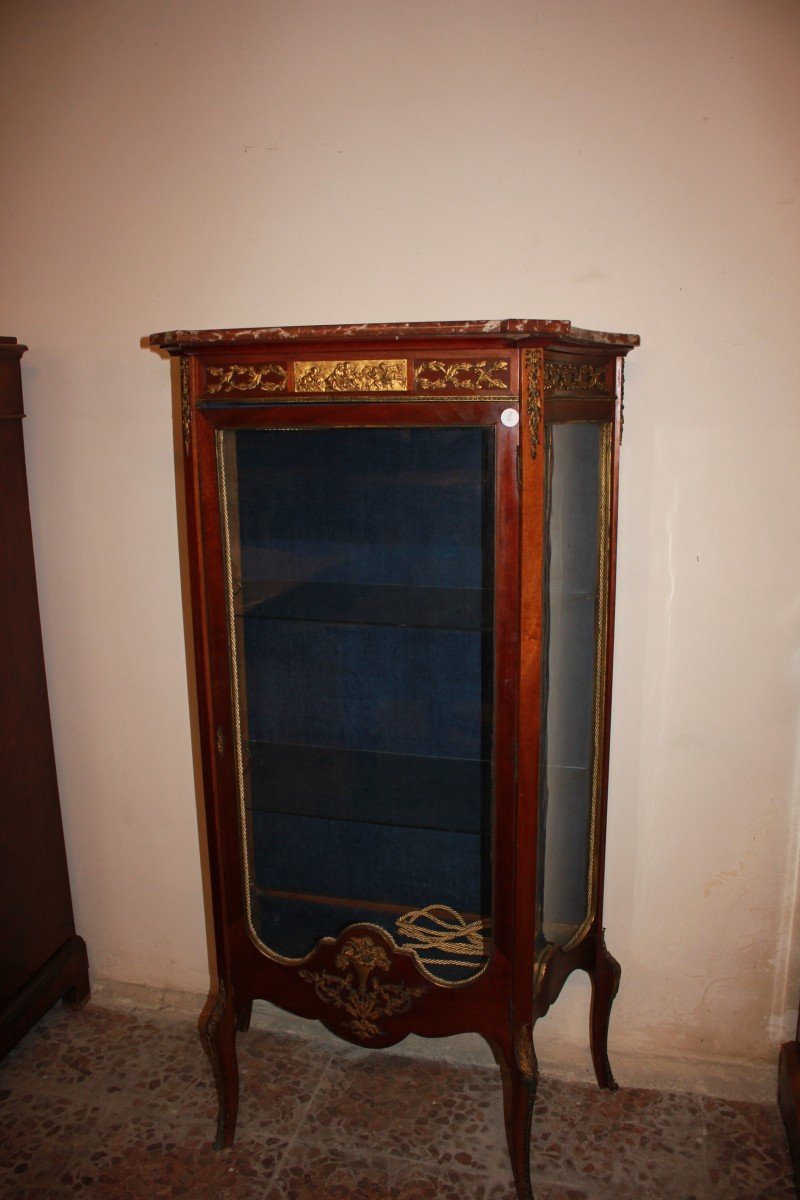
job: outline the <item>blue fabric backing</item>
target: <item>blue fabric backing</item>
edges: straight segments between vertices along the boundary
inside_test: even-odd
[[[484,912],[481,893],[482,838],[476,834],[359,823],[256,811],[252,814],[258,887],[396,904],[412,908],[441,902],[468,914]]]
[[[297,894],[292,898],[261,895],[262,939],[283,955],[304,955],[318,938],[358,919],[377,920],[392,932],[397,916],[304,900],[302,894],[415,907],[444,903],[463,913],[489,914],[491,905],[491,804],[493,524],[493,432],[475,428],[236,430],[242,613],[237,619],[245,656],[252,864],[256,887]]]

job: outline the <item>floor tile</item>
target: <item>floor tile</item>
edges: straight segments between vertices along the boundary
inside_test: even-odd
[[[367,1154],[357,1147],[323,1145],[298,1141],[291,1148],[265,1200],[390,1200],[484,1200],[487,1184],[485,1176],[453,1168],[390,1158],[379,1154]]]
[[[502,1096],[498,1073],[490,1069],[458,1066],[391,1055],[350,1055],[345,1052],[335,1056],[316,1095],[306,1120],[305,1135],[327,1145],[343,1141],[363,1151],[386,1154],[402,1159],[421,1160],[461,1170],[485,1172],[507,1159],[502,1114]]]
[[[740,1200],[743,1196],[761,1200],[793,1200],[795,1194],[786,1139],[778,1107],[710,1099],[701,1101],[708,1175],[716,1200]]]
[[[148,1093],[163,1088],[177,1095],[195,1075],[202,1060],[202,1053],[196,1029],[184,1022],[103,1010],[90,1006],[78,1013],[65,1013],[61,1021],[47,1024],[41,1032],[36,1028],[24,1041],[25,1057],[21,1060],[18,1047],[12,1062],[3,1066],[3,1079],[12,1087],[21,1073],[37,1088],[51,1092],[66,1086],[72,1089],[84,1086],[96,1096],[101,1093],[111,1098],[122,1089],[134,1093]]]
[[[69,1185],[71,1196],[84,1196],[93,1200],[175,1200],[179,1197],[189,1200],[218,1200],[223,1196],[232,1200],[262,1200],[273,1176],[280,1156],[269,1150],[260,1154],[251,1146],[242,1146],[220,1154],[207,1147],[183,1144],[149,1143],[121,1138],[118,1144],[111,1143],[98,1152],[80,1158],[61,1177],[60,1183]]]
[[[542,1080],[534,1112],[532,1155],[534,1177],[579,1188],[606,1188],[609,1194],[629,1193],[640,1198],[669,1196],[675,1200],[695,1200],[704,1194],[706,1177],[699,1101],[694,1097],[631,1088],[611,1093],[558,1081]]]
[[[85,1104],[71,1104],[61,1098],[50,1096],[37,1090],[26,1089],[18,1079],[15,1089],[0,1087],[0,1197],[22,1194],[26,1190],[49,1186],[65,1168],[75,1153],[75,1142],[86,1122],[99,1111],[99,1106],[93,1106],[92,1112]]]
[[[325,1046],[296,1037],[253,1032],[238,1037],[237,1044],[240,1078],[240,1101],[237,1125],[237,1141],[243,1136],[262,1136],[270,1132],[286,1137],[303,1117],[320,1085],[332,1056],[331,1050]],[[198,1038],[199,1065],[189,1086],[182,1096],[181,1105],[185,1118],[201,1126],[208,1141],[212,1141],[215,1133],[217,1108],[216,1088],[210,1062],[202,1052]]]
[[[538,1182],[534,1181],[535,1200],[592,1200],[590,1194],[584,1190],[556,1184]],[[491,1183],[484,1200],[516,1200],[516,1194],[509,1170],[508,1181]]]

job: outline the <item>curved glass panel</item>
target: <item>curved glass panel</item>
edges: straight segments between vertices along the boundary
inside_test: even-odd
[[[233,699],[239,730],[239,777],[245,876],[251,934],[266,952],[291,960],[306,956],[322,936],[335,936],[353,922],[373,922],[416,953],[423,968],[442,982],[461,983],[483,970],[488,957],[491,905],[493,666],[494,433],[484,428],[328,428],[234,430],[218,433],[220,487],[228,580]]]
[[[545,561],[544,565],[542,734],[540,766],[537,952],[549,944],[565,946],[578,940],[593,915],[596,879],[596,819],[601,773],[609,530],[610,425],[591,422],[552,424],[546,431]]]

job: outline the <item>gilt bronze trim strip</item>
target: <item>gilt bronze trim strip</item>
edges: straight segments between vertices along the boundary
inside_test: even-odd
[[[540,436],[540,430],[542,423],[542,387],[543,351],[538,348],[525,352],[525,365],[527,388],[527,413],[530,441],[530,450],[531,458],[536,459]]]

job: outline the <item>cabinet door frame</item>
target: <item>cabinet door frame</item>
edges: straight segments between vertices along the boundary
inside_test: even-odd
[[[263,955],[248,932],[241,862],[241,832],[235,758],[236,732],[231,695],[227,609],[217,461],[217,433],[224,430],[329,428],[482,427],[495,430],[495,707],[493,769],[494,787],[492,953],[484,973],[462,984],[429,983],[429,998],[392,1021],[394,1041],[412,1031],[430,1035],[471,1030],[492,1034],[507,1022],[509,982],[514,945],[513,900],[516,830],[515,769],[518,601],[518,424],[503,422],[502,413],[516,409],[516,397],[485,399],[454,397],[424,401],[402,398],[381,401],[305,397],[299,402],[201,402],[192,409],[191,467],[187,472],[187,499],[195,545],[189,559],[195,611],[202,618],[195,634],[203,736],[205,803],[210,849],[215,935],[220,973],[230,978],[238,995],[269,999],[303,1016],[321,1016],[317,1006],[309,1001],[309,988],[298,979],[298,967],[314,958],[319,946],[301,961],[285,963]],[[448,989],[448,1005],[434,1003],[440,986]],[[412,959],[412,952],[398,949],[394,957]],[[480,1016],[482,1007],[491,1009],[491,1020]],[[532,967],[532,945],[528,951],[529,974]]]

